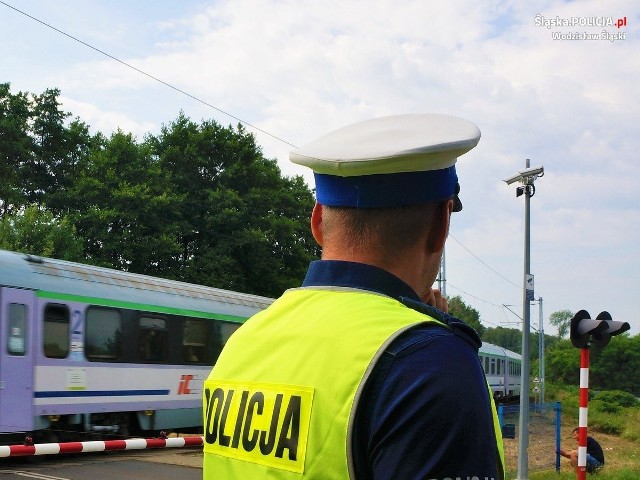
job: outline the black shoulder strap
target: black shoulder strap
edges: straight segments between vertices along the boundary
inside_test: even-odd
[[[434,307],[407,297],[399,297],[398,300],[409,308],[429,316],[448,326],[453,333],[469,343],[477,350],[481,347],[482,342],[476,330],[464,322]]]

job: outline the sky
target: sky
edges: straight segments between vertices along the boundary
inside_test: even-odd
[[[555,335],[548,316],[559,310],[587,310],[593,318],[604,309],[616,320],[630,322],[632,335],[640,333],[640,181],[640,5],[636,0],[584,0],[578,1],[456,0],[445,2],[422,0],[183,0],[179,2],[164,0],[0,0],[0,82],[10,82],[12,92],[42,93],[46,88],[59,88],[62,108],[91,126],[93,133],[131,132],[140,140],[172,122],[181,111],[195,122],[212,119],[225,126],[241,123],[254,135],[266,158],[276,158],[284,176],[303,176],[312,189],[314,184],[309,170],[289,163],[288,153],[337,128],[374,117],[406,113],[443,113],[473,121],[483,133],[479,145],[457,161],[464,210],[453,216],[445,255],[447,296],[460,295],[466,303],[479,311],[484,326],[518,328],[522,326],[525,237],[525,199],[503,181],[526,167],[544,166],[544,176],[535,179],[535,194],[530,200],[530,261],[537,301],[530,307],[531,328]]]

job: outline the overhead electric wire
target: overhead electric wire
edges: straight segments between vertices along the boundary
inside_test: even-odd
[[[523,288],[519,285],[518,285],[497,271],[489,265],[458,240],[449,232],[449,236],[462,247],[478,261],[487,268],[504,280],[518,288]],[[500,308],[504,313],[505,308],[506,308],[504,304],[499,305],[494,303],[478,297],[463,290],[448,282],[448,286],[452,287],[468,296],[492,306]],[[484,320],[482,321],[493,325],[497,324]]]
[[[463,293],[468,296],[472,297],[480,301],[488,304],[492,306],[504,309],[504,306],[493,303],[480,298],[461,289],[449,283],[447,285]],[[485,323],[498,327],[504,326],[484,319],[480,323]]]
[[[496,304],[492,302],[485,300],[467,292],[464,290],[454,285],[449,282],[447,282],[447,286],[455,289],[467,295],[485,303],[493,306],[502,308],[502,305]]]
[[[294,148],[297,148],[297,146],[279,137],[211,104],[204,100],[181,89],[124,61],[96,47],[27,13],[1,0],[1,4],[77,42],[121,64],[155,81],[180,93],[241,123],[255,130],[265,134]],[[501,274],[485,262],[452,235],[448,235],[477,260],[494,273],[509,283],[519,288],[521,287]],[[503,305],[498,305],[475,296],[449,283],[449,285],[465,294],[490,305],[497,306],[504,309]]]
[[[4,5],[29,18],[97,52],[127,67],[188,97],[213,109],[251,128],[267,135],[292,147],[297,149],[297,146],[246,121],[209,103],[204,100],[181,89],[122,60],[118,58],[51,25],[1,0],[0,4]]]
[[[521,286],[516,284],[506,277],[491,267],[468,248],[458,240],[449,232],[449,236],[461,246],[470,254],[486,267],[494,273],[509,283],[521,289]]]

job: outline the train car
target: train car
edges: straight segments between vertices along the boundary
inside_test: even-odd
[[[0,443],[6,443],[29,433],[47,441],[57,441],[55,432],[92,432],[125,436],[201,427],[201,396],[203,382],[228,338],[244,320],[268,306],[272,299],[36,256],[0,250]]]
[[[488,382],[496,400],[502,402],[519,399],[521,380],[521,372],[522,358],[520,354],[514,352],[493,344],[484,342],[479,351],[479,357],[485,373]]]

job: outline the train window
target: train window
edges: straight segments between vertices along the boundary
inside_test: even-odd
[[[208,341],[207,324],[205,320],[197,319],[187,319],[184,324],[183,341],[183,351],[184,359],[188,362],[199,363],[208,362],[207,345]]]
[[[485,362],[484,369],[487,374],[489,371],[490,366],[489,363],[490,360],[489,357],[484,357]]]
[[[50,358],[66,358],[69,352],[69,311],[67,307],[63,305],[47,304],[44,313],[44,332],[43,345],[45,355]]]
[[[12,303],[8,307],[8,320],[7,325],[8,331],[7,340],[7,353],[16,356],[24,356],[26,352],[25,346],[26,342],[26,305],[22,304]]]
[[[86,313],[85,340],[85,354],[88,359],[94,361],[104,361],[115,360],[120,356],[122,341],[122,336],[121,315],[118,310],[105,308],[89,307]]]
[[[165,319],[154,317],[140,317],[139,322],[139,358],[144,361],[162,362],[167,360],[168,354],[168,350],[167,346],[168,340],[168,333]]]
[[[221,333],[222,347],[226,344],[231,335],[240,327],[240,324],[227,322],[221,322]]]
[[[231,336],[240,326],[240,324],[231,322],[218,321],[216,330],[217,334],[213,343],[213,354],[212,363],[216,361],[222,350],[227,342]]]
[[[183,327],[183,358],[186,363],[198,363],[212,365],[231,335],[237,330],[240,324],[222,321],[215,321],[192,318],[186,318]],[[211,335],[208,333],[211,328]]]
[[[491,358],[491,364],[490,373],[491,375],[495,375],[496,373],[496,360],[495,358]]]
[[[206,320],[189,318],[185,320],[183,334],[183,354],[185,362],[194,363],[202,363],[207,361],[207,344],[208,340],[207,329],[207,325]]]

